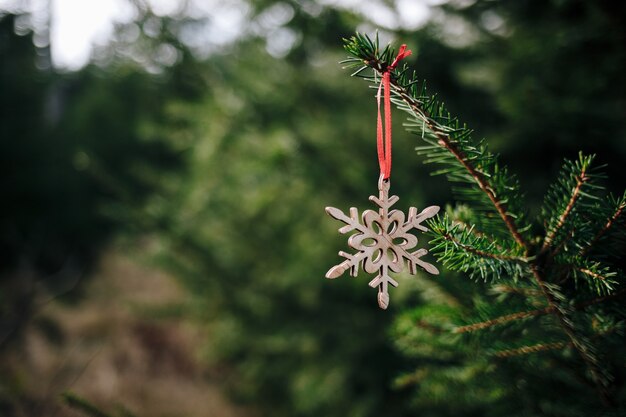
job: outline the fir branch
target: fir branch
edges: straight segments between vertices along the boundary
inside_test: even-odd
[[[607,279],[606,277],[590,270],[591,269],[581,268],[577,268],[577,270],[596,279],[603,280],[601,281],[606,281]]]
[[[622,215],[626,206],[626,192],[617,202],[617,206],[613,214],[609,218],[603,227],[600,229],[587,246],[580,251],[580,256],[585,256],[597,243],[611,228],[615,225]]]
[[[541,351],[554,350],[562,349],[569,346],[574,346],[570,341],[569,343],[563,342],[554,342],[552,343],[542,343],[530,346],[526,346],[518,348],[504,350],[496,352],[492,355],[501,358],[507,358],[515,356],[526,355],[541,352]],[[602,337],[604,337],[613,332],[617,329],[613,328],[606,331],[595,334],[592,338],[595,339]]]
[[[434,219],[429,222],[430,230],[435,237],[431,242],[431,252],[437,256],[449,269],[469,272],[471,277],[479,274],[485,281],[490,275],[495,279],[500,279],[502,275],[513,276],[522,276],[524,266],[528,262],[527,258],[520,256],[517,249],[503,250],[503,244],[480,233],[474,233],[473,228],[467,229],[451,223],[447,214],[440,218]]]
[[[453,333],[466,333],[489,328],[495,326],[505,324],[510,322],[553,313],[555,307],[549,306],[544,308],[533,310],[518,312],[509,314],[484,321],[467,325],[457,327],[452,330]],[[620,298],[626,295],[626,289],[622,289],[621,291],[608,295],[596,298],[579,303],[573,305],[572,310],[583,310],[590,306],[597,304]]]
[[[553,307],[546,307],[544,308],[535,310],[519,312],[510,314],[485,321],[463,326],[457,327],[451,332],[459,334],[471,332],[484,329],[498,325],[504,324],[513,321],[521,320],[529,318],[547,314],[553,311]]]
[[[600,200],[596,193],[603,188],[594,182],[603,176],[599,171],[601,167],[593,167],[595,155],[586,156],[581,153],[576,161],[565,160],[555,185],[551,186],[547,194],[542,210],[542,215],[547,228],[541,251],[545,252],[551,247],[554,257],[560,252],[576,232],[579,236],[577,241],[580,245],[580,239],[586,237],[591,238],[591,230],[589,226],[589,219],[585,219],[583,209],[590,208],[592,203]],[[562,232],[567,229],[567,233]]]
[[[584,282],[594,291],[598,294],[610,293],[617,282],[613,279],[619,274],[606,265],[600,262],[595,262],[579,257],[575,257],[570,262],[565,264],[557,262],[555,266],[565,268],[577,282],[580,280]],[[566,275],[564,279],[569,278]]]
[[[526,346],[519,348],[510,349],[499,351],[494,353],[493,356],[500,358],[508,358],[516,356],[525,355],[551,350],[556,350],[565,348],[569,344],[564,342],[555,342],[551,343],[542,343],[530,346]]]
[[[507,211],[505,204],[496,197],[492,187],[489,183],[486,176],[470,163],[470,159],[451,141],[448,133],[432,120],[428,112],[420,106],[420,102],[409,96],[406,91],[392,80],[391,84],[398,94],[413,111],[416,117],[424,119],[426,125],[436,136],[438,140],[438,144],[448,150],[467,171],[475,181],[478,186],[485,194],[489,199],[517,243],[522,247],[529,251],[530,246],[521,235],[513,218]]]
[[[525,262],[527,259],[519,257],[516,256],[504,255],[500,253],[492,252],[488,252],[477,249],[470,245],[466,245],[462,243],[449,233],[446,233],[442,235],[444,239],[454,244],[454,246],[459,248],[465,251],[483,258],[490,258],[495,260],[506,261]],[[481,239],[482,234],[476,233],[477,238]],[[490,241],[488,242],[497,248],[497,245],[496,245]]]
[[[584,183],[588,181],[588,177],[586,175],[586,168],[584,165],[581,170],[579,175],[575,176],[576,184],[570,198],[563,212],[558,219],[556,226],[546,235],[542,249],[544,249],[549,246],[552,242],[555,236],[565,223],[566,220],[572,211],[576,202],[580,196],[580,192],[582,187]]]

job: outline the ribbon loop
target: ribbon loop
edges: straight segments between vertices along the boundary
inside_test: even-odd
[[[386,181],[390,176],[391,168],[392,120],[391,122],[390,83],[391,71],[393,71],[399,62],[412,54],[411,50],[406,50],[406,44],[401,44],[398,54],[392,63],[386,67],[382,74],[382,79],[378,89],[377,98],[378,111],[377,122],[377,149],[380,171],[381,174]],[[385,126],[383,136],[383,127],[380,109],[381,91],[384,87],[384,104]]]

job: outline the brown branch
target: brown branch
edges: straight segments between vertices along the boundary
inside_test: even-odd
[[[543,351],[561,349],[567,346],[569,343],[561,342],[555,342],[551,343],[539,344],[531,346],[525,346],[520,348],[512,349],[505,350],[494,353],[494,356],[501,358],[507,358],[515,356],[524,355],[535,353]]]
[[[505,261],[511,261],[523,263],[527,263],[526,258],[519,257],[515,256],[497,254],[476,249],[472,247],[463,244],[453,237],[448,233],[441,235],[444,239],[449,241],[466,251],[482,257]]]
[[[581,187],[584,183],[588,181],[585,169],[583,168],[580,175],[576,179],[577,182],[569,201],[564,211],[559,218],[556,225],[546,236],[543,243],[542,250],[544,250],[551,245],[554,238],[563,225],[564,225],[567,218],[571,213],[573,209],[576,202],[580,196]]]
[[[609,230],[622,214],[626,206],[626,201],[623,201],[618,207],[614,214],[608,219],[606,223],[600,231],[596,234],[587,247],[580,251],[580,256],[586,255],[591,249]]]
[[[546,308],[535,310],[519,312],[506,315],[485,321],[455,328],[452,333],[460,334],[483,329],[497,325],[506,323],[511,321],[524,319],[550,313],[553,309],[553,307],[546,307]]]
[[[494,356],[501,358],[505,358],[522,355],[530,354],[543,351],[561,349],[567,346],[572,346],[571,342],[567,343],[563,342],[554,342],[552,343],[540,344],[518,348],[505,350],[494,353]],[[604,332],[598,333],[590,337],[594,340],[605,336],[613,332],[617,329],[615,327]]]
[[[508,322],[552,313],[554,308],[549,306],[541,309],[519,312],[506,315],[485,321],[455,328],[452,332],[455,333],[465,333],[473,331],[480,330],[497,325],[508,323]],[[573,309],[578,311],[590,306],[614,299],[620,298],[626,295],[626,287],[618,292],[605,296],[585,301],[574,305]]]
[[[591,277],[602,281],[606,281],[607,277],[590,269],[579,266],[572,263],[558,263],[554,265],[559,269],[563,271],[577,271],[587,275]],[[557,285],[563,282],[568,278],[569,274],[565,274],[560,280],[556,281]]]
[[[517,243],[522,247],[528,251],[530,247],[518,230],[513,218],[506,213],[506,207],[496,197],[492,189],[489,185],[484,175],[479,172],[470,164],[465,156],[450,140],[449,136],[445,133],[436,131],[435,126],[430,123],[426,123],[429,128],[435,133],[438,139],[438,143],[447,149],[464,167],[474,179],[479,187],[488,197]],[[419,108],[411,106],[414,111]]]
[[[605,280],[606,278],[600,274],[594,272],[588,269],[584,268],[577,268],[577,270],[585,274],[597,279],[601,280]]]

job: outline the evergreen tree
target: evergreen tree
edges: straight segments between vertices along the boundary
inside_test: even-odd
[[[434,286],[436,296],[424,299],[424,305],[406,311],[396,325],[397,345],[420,361],[415,371],[399,379],[400,384],[417,384],[417,402],[436,413],[445,412],[484,415],[591,415],[599,410],[611,412],[623,409],[625,399],[623,357],[625,313],[621,299],[625,294],[623,265],[626,239],[625,221],[626,195],[604,194],[602,167],[595,162],[595,157],[581,154],[573,161],[566,160],[558,177],[548,191],[540,215],[536,220],[529,216],[518,181],[488,148],[485,140],[474,140],[472,131],[449,113],[436,96],[427,94],[425,85],[406,65],[392,73],[392,101],[409,116],[405,124],[408,131],[417,134],[424,144],[416,148],[427,162],[439,167],[433,173],[446,175],[460,204],[429,224],[432,230],[432,251],[447,269],[464,273],[477,282],[469,292],[467,285],[456,285],[444,276],[424,286]],[[391,47],[380,48],[377,40],[358,34],[346,41],[346,50],[353,56],[344,62],[357,70],[352,74],[376,84],[395,55]]]

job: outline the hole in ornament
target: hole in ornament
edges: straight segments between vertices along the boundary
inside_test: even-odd
[[[390,261],[394,263],[398,261],[398,258],[396,252],[391,249],[387,249],[387,257]]]
[[[394,221],[389,225],[389,229],[388,234],[393,234],[396,230],[398,227],[398,222],[396,221]]]
[[[372,225],[373,230],[379,235],[382,235],[382,229],[381,225],[377,222],[373,222]]]
[[[381,258],[383,254],[383,253],[382,249],[378,249],[374,254],[373,258],[372,258],[374,263],[378,262]]]
[[[365,246],[370,247],[375,245],[377,242],[375,239],[371,238],[365,238],[364,240],[363,238],[362,245]]]
[[[403,246],[401,245],[406,245],[408,241],[404,238],[394,238],[392,242],[393,242],[394,245],[398,245]]]

